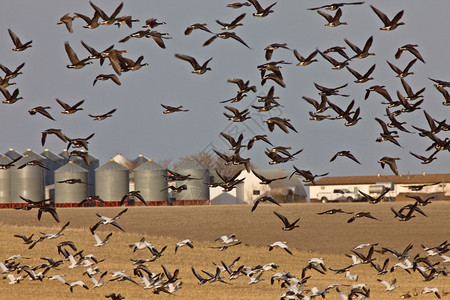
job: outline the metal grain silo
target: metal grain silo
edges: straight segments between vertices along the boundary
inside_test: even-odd
[[[88,171],[82,167],[70,161],[68,163],[61,167],[55,170],[55,203],[78,203],[88,196],[88,185],[83,183],[88,183]],[[68,179],[81,179],[82,183],[69,184],[67,183],[58,183],[58,181],[63,181]]]
[[[147,162],[142,164],[138,167],[134,169],[134,178],[135,190],[139,191],[143,197],[145,201],[167,201],[168,197],[167,182],[163,175],[167,175],[167,170],[153,161],[149,160]]]
[[[26,166],[21,169],[16,168],[28,162],[36,159],[36,156],[32,155],[33,156],[24,156],[14,164],[16,165],[11,170],[11,202],[23,202],[19,196],[22,196],[29,199],[34,200],[40,200],[44,198],[44,179],[43,168],[39,166]]]
[[[149,161],[151,159],[149,159],[142,154],[139,154],[137,158],[136,158],[132,161],[133,163],[134,168],[136,168],[145,163]]]
[[[11,168],[7,168],[9,169],[0,169],[0,203],[10,203],[11,201]],[[13,160],[4,154],[0,159],[0,164],[5,165],[11,162]]]
[[[99,159],[90,154],[88,154],[88,159],[89,157],[90,164],[87,168],[88,172],[88,183],[90,184],[88,187],[88,191],[89,195],[94,195],[95,193],[95,186],[96,182],[95,171],[99,166]],[[83,165],[85,165],[84,163],[83,161]]]
[[[22,154],[16,151],[12,148],[9,148],[9,151],[6,152],[5,155],[13,160],[19,157],[24,156]]]
[[[209,169],[198,161],[191,159],[182,163],[182,164],[174,171],[183,175],[191,175],[192,180],[180,181],[176,182],[178,188],[185,183],[188,189],[176,194],[176,200],[209,200],[209,195]]]
[[[100,196],[103,200],[108,201],[120,201],[123,196],[129,191],[129,169],[119,164],[112,160],[99,167],[95,171],[95,194]]]
[[[59,157],[60,155],[64,160],[63,164],[64,164],[68,163],[69,159],[69,153],[65,148],[63,151],[59,153]]]
[[[55,183],[55,177],[54,172],[59,168],[64,165],[64,158],[63,158],[59,155],[50,151],[49,149],[45,149],[40,155],[44,157],[44,162],[47,167],[50,170],[44,170],[44,182],[46,186],[51,185]]]

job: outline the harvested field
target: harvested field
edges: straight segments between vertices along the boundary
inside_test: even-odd
[[[125,229],[125,233],[110,225],[100,225],[96,233],[102,238],[113,231],[109,244],[102,247],[94,247],[94,240],[89,230],[99,219],[96,214],[112,217],[125,208],[73,208],[57,209],[61,222],[57,225],[50,215],[44,214],[41,221],[36,220],[37,211],[0,210],[0,250],[2,261],[14,254],[21,254],[30,259],[17,259],[21,264],[35,266],[46,262],[39,258],[45,256],[61,259],[56,246],[59,242],[70,240],[86,255],[92,253],[99,259],[106,259],[98,265],[102,272],[108,271],[107,279],[113,271],[125,270],[142,286],[139,278],[133,275],[133,266],[130,259],[143,259],[151,256],[148,250],[141,250],[134,253],[128,246],[144,237],[159,249],[167,245],[164,255],[155,261],[146,263],[154,273],[162,272],[161,264],[172,272],[177,268],[183,285],[175,294],[178,299],[278,299],[287,290],[278,283],[270,284],[271,276],[276,272],[288,272],[299,278],[310,257],[324,257],[327,267],[342,268],[351,264],[351,259],[344,254],[350,254],[353,247],[362,243],[377,243],[376,251],[384,247],[395,249],[400,252],[410,243],[414,245],[409,254],[411,259],[417,254],[424,258],[427,254],[420,245],[433,246],[438,245],[450,238],[450,219],[447,215],[450,208],[450,202],[436,201],[422,208],[428,217],[419,214],[408,222],[402,222],[395,218],[390,208],[398,209],[406,203],[382,203],[371,205],[367,203],[311,204],[284,204],[280,207],[272,205],[260,205],[252,214],[249,206],[144,207],[129,207],[117,222]],[[166,294],[154,295],[152,289],[146,290],[128,281],[124,282],[113,281],[102,287],[93,289],[91,280],[84,274],[85,268],[81,267],[70,269],[64,264],[56,269],[51,269],[46,275],[64,274],[67,281],[82,280],[90,287],[89,291],[77,286],[71,294],[69,288],[59,282],[45,279],[41,282],[26,279],[19,284],[9,285],[7,280],[0,281],[2,292],[0,299],[11,299],[17,296],[39,299],[101,299],[110,292],[120,293],[128,299],[166,297],[171,296]],[[371,299],[394,299],[407,292],[421,291],[425,286],[450,290],[450,277],[440,276],[428,282],[416,271],[409,274],[399,268],[384,275],[377,275],[375,269],[368,264],[351,267],[350,271],[359,275],[358,283],[366,283],[371,291]],[[198,285],[190,267],[215,273],[213,262],[220,264],[222,260],[228,264],[238,257],[242,257],[235,267],[242,265],[251,266],[273,262],[280,266],[276,271],[266,271],[262,276],[264,281],[250,286],[246,275],[230,281],[226,273],[222,273],[227,284],[217,282]],[[311,277],[305,285],[305,290],[315,286],[321,289],[332,283],[353,284],[344,274],[335,274],[330,269],[324,275],[310,269],[305,273]],[[59,239],[43,241],[30,250],[15,234],[40,236],[40,232],[57,232],[69,220],[70,224]],[[347,224],[351,214],[317,215],[318,212],[338,207],[351,212],[369,211],[380,221],[363,218]],[[222,245],[214,239],[233,233],[243,244],[221,251],[210,247]],[[298,218],[300,227],[288,232],[282,230],[282,223],[272,212],[276,210],[292,221]],[[278,240],[285,241],[292,251],[292,256],[279,248],[268,252],[268,245]],[[389,257],[389,268],[398,261],[392,254],[375,252],[376,263],[381,264]],[[385,287],[377,279],[392,281],[395,277],[400,287],[390,292],[384,292]],[[194,242],[194,248],[182,247],[174,254],[175,243],[188,238]],[[335,289],[331,289],[325,299],[340,299]],[[421,295],[419,299],[435,299],[434,294]],[[434,262],[442,260],[438,255],[429,259]],[[350,287],[344,286],[341,291],[349,291]],[[357,250],[365,254],[369,249]]]

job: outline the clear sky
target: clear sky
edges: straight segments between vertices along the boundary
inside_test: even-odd
[[[17,84],[6,88],[11,92],[17,87],[24,99],[11,105],[1,104],[0,152],[6,152],[10,146],[21,152],[29,148],[39,153],[44,150],[40,143],[42,130],[59,127],[69,138],[84,137],[95,133],[89,144],[89,152],[103,164],[118,152],[131,159],[143,154],[157,162],[166,159],[177,159],[200,151],[227,150],[228,145],[218,133],[223,132],[236,136],[243,132],[245,141],[256,134],[266,134],[275,146],[291,146],[293,151],[304,149],[294,161],[270,167],[264,149],[269,145],[259,142],[250,150],[241,150],[241,157],[249,157],[258,168],[308,169],[315,174],[329,172],[330,176],[392,174],[389,169],[382,169],[377,162],[382,156],[401,157],[398,166],[400,174],[443,173],[450,171],[449,151],[441,151],[433,163],[424,166],[408,152],[429,155],[425,150],[431,143],[430,139],[420,137],[410,125],[428,129],[423,110],[401,115],[397,119],[408,123],[404,126],[413,133],[399,132],[401,148],[389,142],[375,143],[381,129],[374,117],[386,121],[384,99],[374,93],[365,101],[365,89],[375,84],[384,85],[395,101],[397,90],[405,94],[399,80],[387,64],[387,60],[402,68],[415,57],[405,52],[398,61],[394,56],[397,48],[406,44],[416,44],[427,64],[417,61],[406,80],[415,91],[426,87],[421,107],[437,120],[449,119],[450,107],[442,106],[443,98],[428,77],[450,81],[448,24],[449,1],[445,0],[386,0],[368,1],[363,5],[344,6],[341,20],[349,23],[335,28],[325,27],[326,20],[316,12],[306,8],[332,3],[331,1],[281,0],[273,7],[274,13],[262,18],[253,17],[254,7],[235,9],[225,7],[230,1],[167,0],[155,1],[125,1],[120,16],[129,15],[141,21],[132,27],[102,26],[95,29],[85,29],[83,19],[75,19],[72,34],[62,25],[55,25],[64,13],[80,13],[92,17],[94,11],[87,1],[39,1],[9,0],[3,2],[0,19],[0,63],[12,69],[24,62],[23,74],[13,80]],[[114,43],[115,49],[128,50],[124,55],[135,60],[142,54],[149,65],[137,71],[120,75],[121,87],[110,81],[92,83],[97,75],[115,73],[107,62],[101,67],[98,60],[80,70],[68,69],[69,60],[64,49],[64,42],[68,41],[80,59],[89,55],[81,44],[81,40],[101,52]],[[363,74],[375,63],[374,80],[360,84],[354,83],[355,78],[345,69],[337,71],[318,54],[318,62],[305,67],[297,67],[293,49],[306,56],[317,48],[323,50],[333,46],[347,46],[346,53],[355,54],[344,42],[345,38],[361,48],[371,35],[374,42],[370,50],[377,54],[364,59],[351,61],[349,66]],[[343,120],[308,121],[309,113],[314,108],[303,100],[302,96],[320,99],[314,82],[327,87],[335,87],[348,83],[347,87],[341,90],[348,98],[331,96],[330,101],[345,108],[354,98],[356,107],[360,107],[362,120],[355,126],[345,128]],[[250,108],[252,118],[242,123],[231,123],[223,114],[226,110],[220,101],[236,96],[237,86],[226,81],[230,78],[242,78],[258,88],[256,93],[251,92],[239,103],[227,104],[239,109]],[[271,60],[283,60],[294,63],[281,67],[286,89],[269,80],[263,87],[257,66],[266,62],[263,49],[271,43],[287,43],[290,49],[275,50]],[[214,20],[229,22],[242,13],[247,13],[240,26],[234,30],[253,50],[232,39],[217,39],[206,47],[201,46],[212,34],[197,29],[188,36],[183,35],[186,27],[194,23],[205,23],[212,32],[220,32],[220,27]],[[154,30],[170,33],[170,39],[165,40],[166,49],[161,49],[151,38],[131,39],[125,43],[117,43],[126,36],[141,29],[145,20],[152,16],[165,23]],[[379,31],[383,24],[368,5],[372,4],[392,18],[397,12],[404,9],[403,21],[407,24],[391,32]],[[266,113],[259,113],[249,105],[255,105],[256,95],[265,95],[273,84],[281,107]],[[283,133],[278,127],[271,133],[263,120],[273,116],[288,117],[298,132]],[[174,57],[175,52],[193,56],[201,63],[212,57],[209,71],[202,75],[193,74],[189,63]],[[72,115],[63,115],[55,97],[72,104],[85,98],[84,110]],[[25,42],[33,39],[33,47],[21,52],[12,52],[13,44],[8,34],[9,27]],[[56,122],[39,115],[30,116],[26,110],[39,105],[52,107],[49,111]],[[67,146],[54,136],[49,136],[45,147],[57,154]],[[349,150],[360,160],[361,166],[346,158],[339,158],[330,163],[330,158],[340,150]],[[121,2],[95,0],[95,4],[110,15]],[[181,105],[190,111],[164,115],[160,103],[176,106]],[[95,122],[87,115],[104,113],[117,107],[112,118]],[[437,134],[442,139],[449,137],[448,131]],[[274,2],[261,0],[264,7]]]

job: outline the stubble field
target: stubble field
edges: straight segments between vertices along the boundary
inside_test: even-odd
[[[99,225],[97,232],[101,239],[112,232],[109,243],[102,247],[94,247],[94,239],[89,230],[99,219],[96,214],[112,217],[125,208],[71,208],[57,209],[61,223],[57,224],[49,215],[44,214],[41,221],[37,221],[37,211],[0,210],[0,251],[2,260],[19,253],[26,258],[15,259],[22,265],[36,266],[46,262],[40,257],[64,258],[58,253],[56,245],[63,241],[72,241],[84,255],[94,254],[97,259],[105,259],[97,265],[102,272],[107,271],[108,284],[96,289],[82,266],[70,269],[67,262],[57,268],[48,271],[47,276],[60,274],[69,282],[82,280],[88,285],[89,291],[77,286],[71,294],[69,287],[57,281],[32,281],[27,278],[19,284],[9,285],[7,279],[0,281],[2,299],[13,299],[18,296],[33,299],[102,299],[112,292],[122,294],[127,299],[176,297],[180,299],[279,299],[287,290],[276,281],[271,285],[271,276],[277,272],[288,272],[299,278],[309,259],[315,257],[324,258],[327,268],[343,268],[349,266],[353,261],[344,254],[350,254],[353,247],[363,243],[378,243],[374,250],[379,250],[383,247],[394,249],[400,252],[410,243],[414,246],[408,253],[412,260],[417,253],[423,258],[427,255],[420,245],[433,246],[438,245],[450,238],[450,203],[436,201],[422,208],[428,217],[419,214],[408,222],[402,222],[395,218],[390,208],[398,209],[407,203],[382,203],[371,205],[367,203],[305,204],[261,205],[251,214],[250,206],[130,207],[117,222],[124,228],[125,233],[110,225]],[[450,290],[450,277],[442,275],[428,282],[416,271],[409,274],[400,268],[383,275],[377,275],[377,271],[368,263],[350,268],[350,272],[359,276],[358,281],[352,281],[343,274],[338,274],[328,269],[323,275],[314,270],[306,270],[306,276],[311,276],[304,286],[306,291],[314,287],[322,289],[333,283],[347,284],[364,283],[371,289],[370,299],[398,299],[407,292],[419,294],[417,299],[438,299],[432,294],[420,295],[423,287],[437,287],[445,299],[445,290]],[[161,264],[173,273],[178,268],[182,288],[171,295],[162,293],[158,295],[152,293],[152,289],[144,290],[140,279],[134,275],[131,259],[148,259],[152,256],[148,250],[134,251],[127,246],[143,238],[151,242],[159,250],[167,245],[163,256],[152,262],[147,262],[148,268],[155,273],[163,272]],[[240,257],[234,268],[242,265],[251,267],[273,262],[279,266],[277,270],[265,271],[262,275],[263,281],[250,285],[248,276],[243,276],[230,281],[226,272],[221,274],[226,283],[216,282],[200,285],[192,272],[192,267],[206,277],[200,270],[215,273],[216,268],[213,263],[229,263]],[[59,238],[38,243],[32,250],[13,234],[41,236],[40,232],[55,233],[69,220],[70,224]],[[352,214],[316,215],[330,208],[340,208],[349,212],[370,211],[378,220],[363,218],[347,223]],[[234,233],[242,244],[220,251],[213,247],[222,245],[216,238]],[[292,221],[298,218],[300,227],[288,232],[282,230],[282,222],[272,212],[277,211]],[[128,281],[110,281],[112,272],[125,270],[140,286]],[[388,268],[399,262],[392,254],[375,252],[376,263],[382,265],[385,259],[389,258]],[[285,241],[294,255],[290,255],[278,247],[269,252],[269,245],[276,241]],[[390,292],[376,279],[381,279],[391,282],[396,277],[398,288]],[[190,238],[194,244],[193,250],[183,245],[175,255],[175,243]],[[342,299],[333,288],[326,295],[326,299]],[[442,258],[436,256],[428,258],[433,262],[441,262]],[[340,290],[347,293],[350,286],[341,286]],[[366,255],[369,248],[364,248],[357,251]],[[449,263],[439,263],[441,268]],[[66,247],[73,254],[73,250]]]

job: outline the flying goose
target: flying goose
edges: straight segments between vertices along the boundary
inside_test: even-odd
[[[187,27],[184,32],[185,35],[190,35],[193,30],[199,29],[207,32],[212,33],[206,26],[208,24],[202,23],[196,23]]]
[[[396,158],[384,156],[377,162],[380,163],[380,164],[383,169],[385,164],[386,164],[390,167],[392,171],[395,175],[399,175],[398,173],[398,169],[395,161],[398,160],[400,160],[400,158]]]
[[[121,16],[116,18],[115,21],[114,25],[117,25],[119,29],[121,25],[126,25],[130,28],[132,28],[132,23],[136,22],[140,22],[139,21],[138,19],[132,19],[132,17],[130,16]]]
[[[333,95],[337,95],[345,97],[347,97],[350,95],[346,95],[338,94],[339,90],[347,86],[349,84],[347,83],[345,84],[337,87],[335,88],[331,88],[325,87],[316,83],[314,83],[314,86],[320,91],[319,95],[324,95],[328,96]]]
[[[294,171],[290,176],[289,179],[294,175],[297,174],[303,177],[305,179],[302,181],[306,182],[310,182],[313,184],[315,184],[315,178],[318,177],[322,177],[328,175],[328,173],[326,173],[319,175],[314,175],[309,171],[311,170],[301,170],[294,166],[293,165]]]
[[[37,113],[39,113],[44,116],[52,120],[56,120],[50,115],[50,113],[46,110],[52,108],[49,106],[36,106],[36,107],[29,109],[28,112],[30,115],[34,115]]]
[[[356,157],[347,150],[342,150],[344,151],[340,151],[333,155],[333,156],[330,160],[330,162],[334,161],[338,156],[343,156],[347,157],[352,160],[359,164],[361,164],[356,158]]]
[[[90,161],[88,152],[87,152],[84,150],[74,150],[69,153],[69,159],[74,156],[80,157],[82,158],[84,163],[88,166],[90,166]]]
[[[263,134],[265,135],[256,135],[249,139],[248,143],[247,144],[247,148],[248,150],[252,148],[254,143],[255,142],[261,140],[271,145],[273,144],[267,139],[267,135]]]
[[[275,211],[274,210],[274,214],[283,222],[284,226],[282,229],[282,230],[286,231],[290,231],[296,228],[297,227],[299,227],[300,226],[295,224],[301,219],[299,218],[295,220],[295,221],[291,223],[286,217],[279,213]]]
[[[32,42],[31,40],[23,44],[22,43],[15,33],[10,29],[8,29],[8,32],[14,44],[15,48],[11,49],[14,51],[20,52],[32,46],[31,44]]]
[[[53,134],[55,135],[64,142],[68,141],[67,140],[67,137],[63,134],[61,129],[57,129],[52,128],[48,129],[47,129],[42,132],[41,143],[42,146],[44,146],[46,139],[47,135],[49,134]]]
[[[403,52],[403,51],[407,51],[414,55],[415,57],[424,63],[426,63],[425,62],[419,51],[416,48],[419,46],[416,44],[407,44],[398,48],[396,53],[395,54],[395,58],[398,59],[400,58]]]
[[[64,110],[60,113],[65,114],[72,114],[83,109],[84,108],[80,107],[84,102],[84,100],[82,100],[73,105],[72,106],[56,98],[56,101],[61,105]]]
[[[348,214],[353,214],[353,212],[349,212],[343,211],[343,210],[339,208],[340,209],[332,209],[326,210],[322,212],[317,213],[318,215],[329,214],[343,213]]]
[[[0,90],[5,98],[6,99],[2,101],[2,103],[7,104],[12,104],[18,101],[19,100],[23,99],[23,97],[18,97],[19,93],[19,89],[15,89],[13,93],[12,94],[7,90],[4,87],[0,86]]]
[[[79,16],[75,15],[73,17],[69,16],[69,13],[66,13],[66,14],[62,16],[58,22],[55,24],[59,25],[64,24],[69,32],[72,33],[73,33],[73,28],[72,23],[74,19],[79,18]]]
[[[376,65],[375,64],[363,75],[351,68],[347,66],[347,70],[355,76],[357,80],[353,81],[356,83],[364,83],[370,80],[373,80],[373,77],[369,77],[372,73],[374,70]]]
[[[228,110],[234,114],[232,115],[225,113],[222,114],[228,118],[228,120],[229,120],[233,122],[243,122],[246,120],[251,118],[249,115],[250,113],[248,109],[245,109],[241,111],[240,112],[237,108],[228,106],[224,106],[224,108]]]
[[[358,189],[358,191],[363,197],[366,200],[371,204],[376,204],[380,202],[383,199],[384,195],[391,191],[388,187],[387,189],[380,194],[375,198],[365,193]]]
[[[110,25],[114,24],[115,21],[117,16],[120,12],[123,7],[123,2],[115,9],[113,13],[109,16],[101,9],[97,6],[90,2],[90,4],[94,9],[100,16],[103,20],[103,21],[98,24],[101,25]]]
[[[216,20],[216,24],[217,23],[222,26],[221,30],[230,30],[234,29],[239,26],[243,26],[243,24],[242,23],[238,23],[246,16],[246,13],[243,13],[234,19],[233,21],[229,23],[223,22],[219,20]]]
[[[270,131],[271,132],[273,132],[276,124],[281,130],[282,130],[286,133],[289,133],[288,128],[292,130],[297,133],[298,133],[296,129],[294,127],[289,121],[290,121],[290,119],[277,117],[272,117],[265,120],[263,121],[267,124]]]
[[[176,53],[175,56],[176,57],[183,60],[188,61],[194,69],[194,71],[192,71],[192,73],[200,75],[205,73],[206,71],[211,70],[211,68],[206,66],[208,65],[208,64],[212,59],[212,57],[205,62],[204,61],[203,65],[199,65],[195,58],[192,57],[184,54],[180,54]]]
[[[214,240],[217,241],[221,240],[223,244],[228,244],[233,243],[238,241],[238,239],[236,239],[236,235],[234,233],[228,236],[226,235],[223,235]]]
[[[77,13],[74,14],[86,22],[86,25],[83,26],[83,28],[92,29],[98,28],[100,24],[99,22],[100,14],[96,11],[95,10],[93,17],[91,18],[83,14]],[[90,2],[91,6],[94,8],[93,4],[94,3]]]
[[[112,115],[117,109],[115,108],[111,110],[106,113],[100,115],[96,115],[88,114],[88,116],[93,118],[94,122],[95,121],[105,120],[107,118],[112,117]]]
[[[104,240],[101,240],[98,235],[97,235],[93,229],[94,228],[90,228],[90,230],[96,242],[97,243],[93,245],[96,247],[101,247],[107,244],[110,237],[111,237],[112,233],[112,232],[108,234]]]
[[[265,8],[263,8],[257,0],[248,0],[254,7],[257,10],[251,15],[258,17],[265,17],[274,12],[271,8],[278,2],[276,2],[270,5]]]
[[[159,22],[158,23],[157,18],[150,18],[145,21],[145,25],[141,26],[144,28],[148,27],[149,28],[154,28],[161,25],[165,25],[167,23],[165,22]]]
[[[331,11],[335,10],[346,5],[360,5],[366,3],[363,1],[359,2],[352,2],[336,3],[324,5],[317,7],[312,8],[308,8],[308,10],[316,10],[324,8]]]
[[[405,25],[404,21],[403,23],[398,21],[402,18],[404,12],[403,10],[397,13],[394,17],[395,18],[390,19],[382,12],[378,9],[371,5],[370,6],[372,9],[381,20],[383,22],[384,26],[380,28],[379,29],[383,31],[391,31],[395,29],[399,26],[401,25]]]
[[[120,80],[119,79],[116,75],[117,74],[100,74],[96,76],[93,82],[93,86],[95,86],[96,82],[100,80],[101,81],[112,80],[116,85],[120,86],[121,84]]]
[[[88,273],[89,274],[87,274],[89,278],[90,278],[94,285],[93,288],[101,287],[102,286],[108,283],[105,280],[105,276],[107,275],[107,271],[106,271],[104,272],[103,272],[98,280],[97,279],[93,277],[94,276]]]
[[[216,38],[226,39],[230,38],[234,39],[242,44],[248,48],[251,49],[244,41],[244,40],[237,35],[236,34],[235,32],[230,31],[226,31],[224,32],[215,34],[210,38],[203,43],[203,46],[207,46],[213,42]]]
[[[344,39],[344,40],[347,44],[355,53],[356,54],[349,59],[351,59],[355,58],[360,59],[362,59],[372,55],[375,55],[375,53],[370,53],[369,50],[372,45],[373,41],[373,36],[372,36],[370,37],[369,37],[364,46],[362,50],[358,47],[349,41],[350,40]]]
[[[293,51],[294,55],[297,59],[299,62],[295,65],[298,66],[306,66],[314,62],[317,62],[318,60],[313,58],[317,55],[318,51],[319,50],[316,50],[314,51],[305,58],[295,49]]]
[[[186,112],[190,110],[185,109],[181,109],[184,107],[182,106],[177,106],[177,107],[161,104],[160,104],[165,110],[164,109],[163,114],[170,114],[176,112]]]
[[[380,220],[373,216],[372,216],[370,212],[358,212],[347,221],[347,223],[351,223],[358,218],[364,218],[362,217],[370,218],[376,220]]]
[[[287,47],[287,43],[272,43],[264,48],[265,52],[265,56],[266,60],[270,60],[272,57],[273,51],[277,49],[282,48],[289,50],[291,50]]]
[[[226,8],[227,7],[235,9],[240,8],[244,6],[250,6],[252,5],[248,2],[236,2],[228,4],[227,4]]]
[[[186,245],[192,249],[193,248],[194,248],[193,242],[189,239],[184,239],[186,240],[181,241],[177,243],[176,242],[175,249],[175,254],[176,254],[179,247]]]
[[[28,237],[24,235],[16,235],[18,234],[14,235],[14,237],[21,238],[23,240],[24,244],[30,244],[34,242],[35,241],[31,238],[33,238],[34,234],[32,234]]]
[[[286,244],[287,243],[282,241],[278,241],[276,242],[275,242],[269,245],[269,251],[272,251],[274,247],[279,247],[283,249],[291,255],[292,255],[292,253],[291,251]]]
[[[265,177],[260,174],[259,174],[254,170],[252,170],[253,174],[259,179],[261,180],[260,184],[269,184],[273,182],[278,180],[282,180],[286,178],[288,177],[286,176],[274,178],[270,178],[270,179]]]
[[[336,27],[340,25],[348,25],[348,23],[346,22],[341,22],[340,19],[342,16],[342,11],[339,7],[336,12],[334,16],[328,14],[319,10],[316,12],[326,19],[328,23],[326,24],[325,25],[325,26],[332,27]]]
[[[70,222],[67,222],[58,232],[53,234],[45,233],[41,232],[45,238],[50,239],[55,239],[63,235],[63,233],[62,233],[70,224]]]
[[[110,224],[114,226],[123,231],[124,231],[119,225],[116,221],[120,218],[120,216],[126,212],[127,212],[128,208],[126,208],[120,212],[114,217],[110,218],[105,216],[102,216],[97,213],[96,214],[101,220],[96,223],[93,228],[94,232],[100,224]]]
[[[403,70],[399,68],[393,64],[388,61],[387,62],[391,69],[397,74],[396,77],[400,78],[404,78],[410,75],[414,74],[414,72],[409,72],[410,68],[414,65],[417,60],[418,59],[412,59],[408,64]]]
[[[78,57],[74,51],[71,47],[68,42],[65,42],[64,47],[65,45],[65,50],[71,63],[71,64],[66,66],[67,68],[74,69],[80,69],[87,65],[88,64],[92,64],[92,61],[90,61],[90,58],[86,58],[81,60],[78,59]]]
[[[251,212],[253,212],[261,202],[266,202],[268,201],[279,206],[281,206],[276,200],[269,196],[263,196],[261,197],[260,197],[255,200],[251,210]]]
[[[122,206],[125,202],[126,201],[130,200],[131,197],[136,198],[140,201],[145,205],[147,205],[142,195],[141,195],[140,191],[131,191],[127,193],[120,199],[119,205]]]

